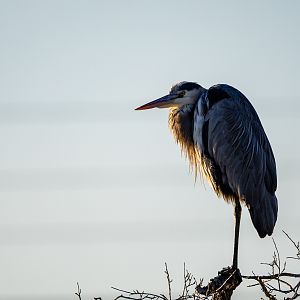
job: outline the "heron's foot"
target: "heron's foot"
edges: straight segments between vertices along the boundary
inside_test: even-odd
[[[196,288],[196,293],[207,296],[213,296],[213,299],[218,300],[223,300],[230,299],[233,292],[236,288],[242,281],[242,277],[239,269],[232,267],[227,267],[218,272],[218,276],[214,277],[215,278],[210,279],[209,283],[205,286],[198,285]]]

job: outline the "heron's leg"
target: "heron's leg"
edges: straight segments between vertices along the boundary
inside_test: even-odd
[[[234,212],[235,216],[235,230],[234,243],[234,247],[233,264],[233,268],[236,269],[237,269],[238,261],[238,250],[239,238],[239,234],[241,215],[241,207],[240,203],[238,199],[236,199],[235,202]]]

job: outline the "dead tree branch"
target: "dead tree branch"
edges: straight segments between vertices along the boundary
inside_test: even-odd
[[[251,280],[255,282],[247,287],[260,287],[265,297],[270,300],[278,300],[280,295],[282,300],[293,300],[300,297],[300,274],[286,271],[287,267],[287,263],[289,259],[300,261],[300,247],[299,242],[295,242],[287,233],[283,231],[288,240],[290,241],[296,250],[296,256],[289,256],[283,261],[281,258],[279,249],[273,239],[274,251],[271,263],[261,263],[267,266],[271,270],[265,275],[257,275],[253,273],[252,275],[241,275],[239,270],[231,267],[225,268],[222,271],[218,272],[218,276],[210,280],[207,286],[203,286],[203,278],[197,283],[195,278],[186,268],[185,263],[183,270],[183,287],[182,291],[177,297],[173,297],[172,292],[172,282],[167,265],[165,262],[165,271],[167,282],[167,294],[157,294],[137,290],[129,291],[113,287],[111,288],[120,293],[114,300],[120,300],[124,299],[131,300],[187,300],[191,299],[196,300],[230,300],[234,290],[238,287],[242,280]],[[77,292],[74,293],[81,300],[81,290],[77,282]],[[93,300],[102,300],[100,296]]]
[[[282,263],[279,250],[274,240],[273,241],[275,250],[273,254],[273,260],[269,263],[261,263],[267,266],[271,269],[268,275],[256,275],[254,274],[249,276],[244,275],[242,278],[256,281],[256,283],[248,286],[251,287],[259,285],[267,298],[271,300],[277,300],[278,295],[284,295],[284,300],[289,300],[298,298],[300,295],[299,288],[300,290],[300,280],[295,280],[296,278],[300,278],[300,274],[288,272],[285,272],[287,267],[287,263],[288,259],[292,259],[300,261],[300,246],[298,241],[297,243],[284,231],[282,231],[295,248],[297,252],[295,256],[290,257],[286,257],[285,261]]]
[[[181,293],[178,297],[174,298],[172,296],[172,290],[171,286],[172,280],[169,273],[168,268],[165,262],[165,271],[167,282],[168,289],[167,296],[163,294],[158,294],[150,293],[142,291],[142,292],[137,290],[131,291],[123,290],[113,287],[111,288],[122,293],[118,297],[113,300],[123,299],[136,300],[147,300],[145,299],[152,300],[186,300],[191,299],[198,300],[203,299],[190,292],[191,288],[195,289],[197,285],[197,281],[193,276],[186,268],[184,263],[184,272],[183,289]]]

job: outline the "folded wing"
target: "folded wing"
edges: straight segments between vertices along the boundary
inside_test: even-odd
[[[242,202],[245,202],[249,210],[253,224],[261,237],[272,234],[276,221],[278,208],[275,193],[277,186],[276,166],[274,156],[269,142],[256,112],[251,104],[244,95],[234,88],[227,85],[217,85],[210,88],[207,93],[206,98],[208,109],[204,119],[201,138],[203,142],[197,144],[202,145],[200,151],[205,155],[213,162],[215,170],[212,171],[219,174],[218,187],[221,191],[228,193],[228,188],[225,192],[226,185]]]

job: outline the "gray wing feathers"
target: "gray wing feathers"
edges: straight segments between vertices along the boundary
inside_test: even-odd
[[[205,118],[208,123],[208,153],[218,165],[221,171],[223,182],[228,184],[231,189],[241,200],[245,202],[249,210],[254,225],[260,236],[271,235],[277,218],[277,199],[275,195],[275,191],[277,186],[275,161],[271,147],[258,117],[254,109],[250,103],[241,93],[234,89],[229,91],[230,98],[218,102],[209,110]]]

